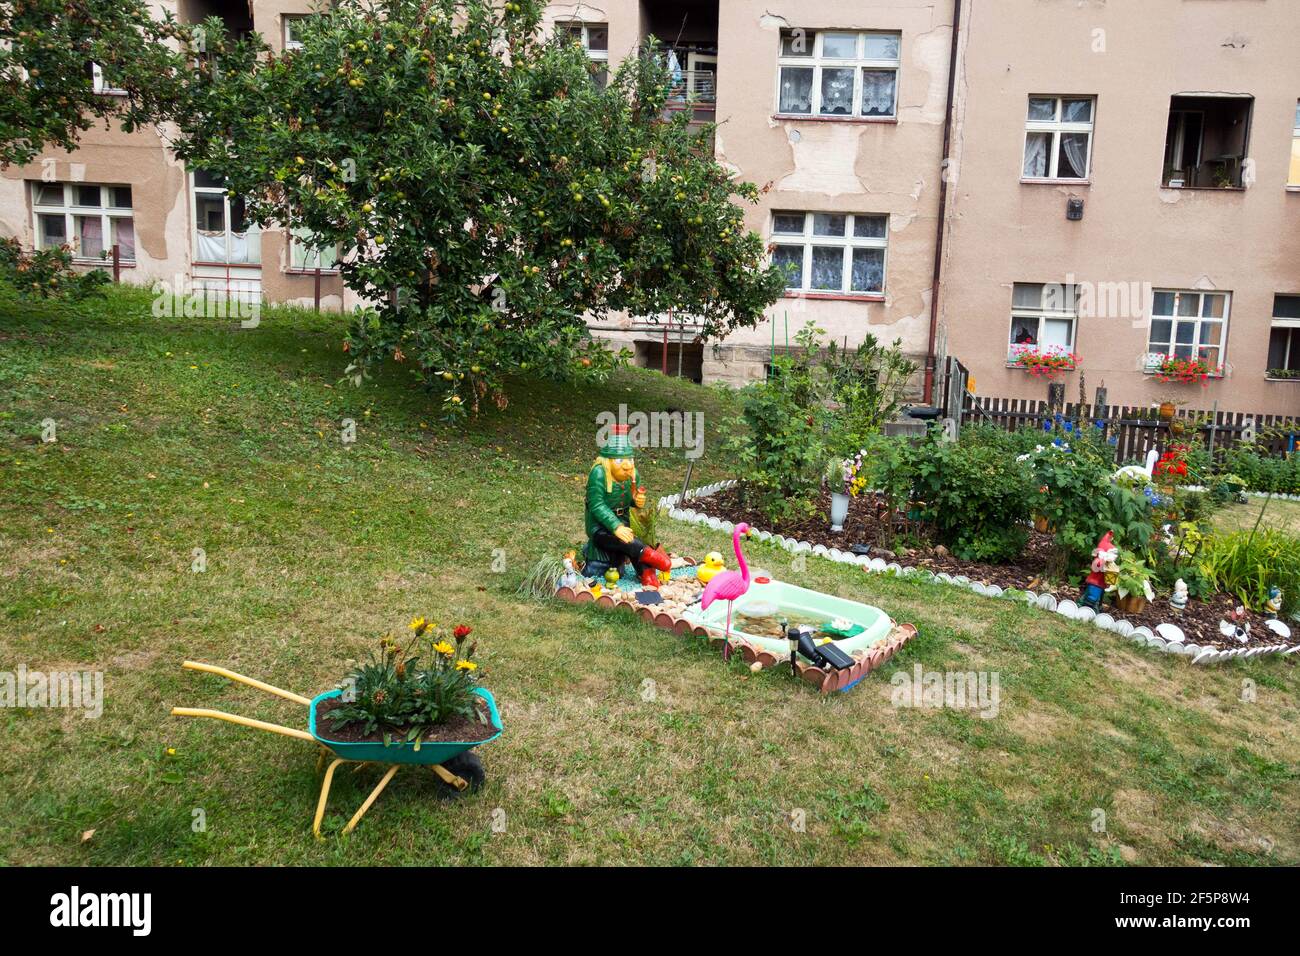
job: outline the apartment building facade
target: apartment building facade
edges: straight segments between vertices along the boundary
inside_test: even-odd
[[[977,394],[1043,398],[1046,384],[1023,367],[1021,353],[1073,354],[1077,367],[1057,374],[1069,397],[1104,385],[1111,403],[1140,404],[1171,395],[1196,407],[1297,414],[1300,408],[1300,15],[1287,0],[1150,0],[1140,3],[1064,0],[802,0],[603,0],[548,4],[544,29],[569,33],[611,71],[654,36],[674,77],[670,108],[689,111],[699,125],[717,121],[711,145],[717,160],[764,191],[745,216],[789,275],[789,287],[757,327],[704,343],[688,316],[612,317],[591,323],[594,334],[633,349],[640,364],[704,380],[740,384],[765,377],[772,355],[810,321],[839,343],[898,339],[923,368],[954,356],[971,371]],[[342,287],[332,256],[274,228],[260,230],[244,220],[242,203],[215,182],[176,163],[156,130],[126,134],[98,126],[73,154],[51,151],[29,166],[0,171],[0,230],[35,245],[70,241],[89,265],[116,245],[125,282],[190,282],[234,295],[350,309],[357,300]],[[232,29],[257,31],[277,51],[292,44],[296,19],[313,13],[317,0],[159,0],[185,22],[221,15]],[[1204,387],[1163,385],[1152,372],[1154,355],[1203,356],[1216,370]],[[921,398],[930,376],[915,381]]]

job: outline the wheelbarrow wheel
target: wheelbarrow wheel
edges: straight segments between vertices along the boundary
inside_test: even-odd
[[[438,775],[434,774],[435,787],[440,799],[455,799],[478,790],[485,780],[485,773],[480,757],[471,751],[466,751],[442,763],[443,768],[465,780],[468,785],[465,791],[459,791],[455,787],[444,782]]]

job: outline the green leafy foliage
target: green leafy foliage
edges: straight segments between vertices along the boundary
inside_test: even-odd
[[[439,634],[422,617],[412,621],[413,636],[404,647],[387,635],[369,660],[352,668],[344,678],[345,702],[328,714],[336,730],[357,722],[365,734],[382,731],[386,743],[391,743],[394,735],[417,746],[432,727],[456,718],[477,719],[474,671],[478,668],[473,658],[477,642],[464,647],[471,629],[458,625],[450,640]]]
[[[1300,455],[1295,454],[1285,457],[1273,456],[1251,445],[1244,445],[1228,449],[1223,456],[1221,471],[1236,476],[1242,480],[1248,490],[1289,494],[1300,494]]]
[[[354,382],[383,359],[405,363],[425,385],[440,392],[449,418],[505,398],[502,379],[516,371],[582,380],[606,375],[617,359],[590,338],[585,320],[613,313],[658,317],[672,311],[693,316],[707,338],[754,324],[784,287],[780,271],[767,265],[762,239],[744,227],[742,204],[757,201],[758,188],[735,178],[701,148],[687,111],[666,111],[669,76],[653,48],[628,58],[604,88],[592,81],[593,64],[574,41],[550,38],[540,29],[542,2],[531,0],[495,6],[483,0],[337,0],[326,14],[303,21],[300,49],[273,56],[255,39],[231,40],[213,20],[206,23],[209,60],[196,78],[192,109],[181,118],[177,151],[189,163],[223,177],[234,192],[248,196],[251,219],[309,231],[318,245],[340,247],[343,281],[377,305],[357,318],[347,339]]]
[[[886,348],[869,334],[856,351],[821,342],[825,332],[809,321],[795,334],[795,351],[773,357],[769,380],[747,386],[742,393],[742,407],[737,436],[728,447],[739,456],[747,499],[774,521],[811,510],[811,501],[824,481],[842,491],[842,460],[870,444],[884,422],[894,417],[902,403],[908,382],[918,367],[903,354],[898,340]]]
[[[1206,538],[1200,565],[1216,589],[1232,594],[1251,610],[1262,611],[1269,597],[1269,588],[1279,587],[1284,595],[1283,614],[1292,614],[1300,602],[1300,538],[1274,529],[1256,529],[1252,531],[1242,530]]]
[[[174,41],[189,45],[193,30],[178,25],[170,12],[138,0],[0,0],[0,167],[31,162],[45,147],[76,150],[80,135],[98,120],[115,121],[127,132],[170,115],[183,100],[187,58]],[[91,64],[99,66],[104,86],[115,90],[110,95],[95,91]]]
[[[102,296],[105,287],[110,281],[108,274],[100,268],[82,272],[73,267],[72,253],[67,246],[40,250],[24,250],[17,239],[10,237],[0,237],[0,279],[12,286],[17,294],[26,298],[56,299],[68,302],[79,302],[94,296]]]

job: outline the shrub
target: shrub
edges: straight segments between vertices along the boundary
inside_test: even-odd
[[[1287,494],[1300,494],[1300,455],[1293,454],[1288,457],[1277,457],[1260,453],[1255,446],[1246,445],[1229,449],[1223,454],[1222,471],[1238,476],[1242,479],[1249,490]]]
[[[98,268],[84,273],[73,268],[71,251],[66,245],[44,250],[25,250],[16,238],[0,237],[0,277],[12,285],[17,294],[26,298],[57,299],[70,302],[80,302],[92,296],[102,296],[104,288],[110,281],[106,272]]]
[[[1200,565],[1217,590],[1232,594],[1245,606],[1256,611],[1263,610],[1271,587],[1279,587],[1283,593],[1283,613],[1288,615],[1294,612],[1300,601],[1300,538],[1273,529],[1250,531],[1243,530],[1211,537],[1205,541]]]
[[[897,495],[905,486],[924,520],[933,525],[937,538],[965,560],[999,562],[1011,561],[1022,553],[1028,535],[1027,518],[1030,512],[1034,488],[1032,474],[1028,465],[991,444],[941,441],[934,430],[926,440],[913,446],[899,446],[897,457],[886,466],[885,484]]]

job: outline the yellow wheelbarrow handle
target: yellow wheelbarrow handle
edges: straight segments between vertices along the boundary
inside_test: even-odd
[[[287,699],[305,706],[310,706],[312,700],[303,696],[245,676],[224,668],[199,662],[187,661],[182,662],[181,668],[214,674]]]
[[[307,731],[275,724],[211,709],[173,707],[170,713],[174,716],[205,717],[223,720],[244,726],[276,733],[309,741],[315,741],[314,737]]]

